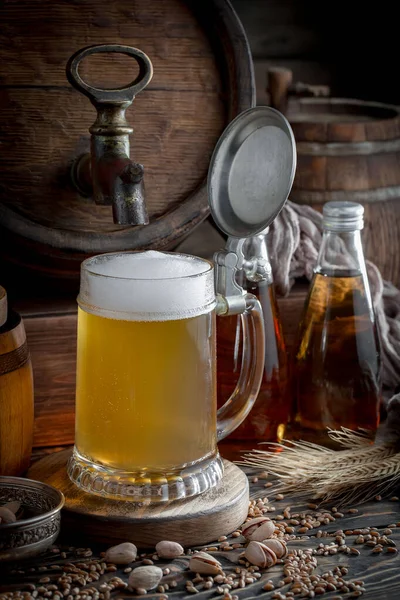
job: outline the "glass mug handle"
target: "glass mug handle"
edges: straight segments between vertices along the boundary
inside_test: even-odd
[[[248,415],[257,397],[262,381],[264,370],[265,336],[263,314],[261,304],[253,294],[245,294],[246,310],[240,315],[242,324],[243,342],[242,363],[241,370],[237,384],[231,396],[217,412],[217,442],[221,441],[238,427]]]

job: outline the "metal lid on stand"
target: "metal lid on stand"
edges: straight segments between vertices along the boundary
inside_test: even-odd
[[[260,106],[243,112],[231,122],[220,137],[211,159],[208,178],[208,187],[209,203],[212,215],[219,228],[230,237],[246,238],[259,233],[268,227],[281,210],[287,199],[293,183],[296,166],[296,150],[293,132],[286,118],[279,112],[269,107]]]
[[[272,108],[259,106],[243,112],[230,123],[218,141],[211,160],[208,178],[209,203],[212,215],[217,225],[228,237],[225,249],[214,255],[215,269],[215,286],[219,301],[217,308],[219,314],[240,314],[246,309],[246,291],[236,282],[237,271],[244,270],[246,276],[257,277],[264,273],[265,266],[263,258],[255,256],[246,259],[243,252],[243,245],[246,239],[261,233],[269,226],[285,204],[293,183],[296,165],[296,153],[294,136],[289,123],[281,113]]]

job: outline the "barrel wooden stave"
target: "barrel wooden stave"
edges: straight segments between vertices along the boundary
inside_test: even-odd
[[[400,186],[400,152],[366,156],[362,155],[354,156],[316,156],[302,155],[300,146],[298,150],[298,158],[296,178],[291,197],[296,201],[307,203],[307,192],[312,202],[315,197],[316,202],[327,201],[336,198],[341,193],[350,197],[351,193],[364,192],[370,192],[369,196],[365,193],[365,201],[368,202],[368,197],[372,198],[373,191],[382,188],[381,194],[383,201],[388,192],[385,188]]]

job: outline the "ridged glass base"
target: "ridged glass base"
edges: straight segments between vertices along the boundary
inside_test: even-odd
[[[95,463],[84,457],[74,448],[73,453],[67,464],[67,470],[70,480],[85,492],[111,499],[124,500],[148,504],[182,499],[198,495],[216,486],[223,476],[223,462],[218,452],[200,461],[186,465],[182,468],[165,472],[149,472],[145,471],[138,473],[123,471]]]

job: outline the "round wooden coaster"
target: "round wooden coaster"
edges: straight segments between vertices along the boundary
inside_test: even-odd
[[[47,456],[37,462],[30,468],[27,477],[50,484],[62,491],[65,497],[65,504],[62,516],[62,532],[72,530],[96,542],[115,543],[132,540],[138,547],[150,547],[162,540],[171,540],[179,542],[184,546],[194,546],[208,543],[230,533],[239,527],[245,521],[248,512],[249,492],[248,479],[241,469],[228,461],[224,460],[225,471],[223,479],[217,487],[198,496],[184,500],[150,506],[143,506],[127,501],[119,501],[109,500],[83,492],[69,480],[66,470],[66,463],[72,451],[64,450]]]

